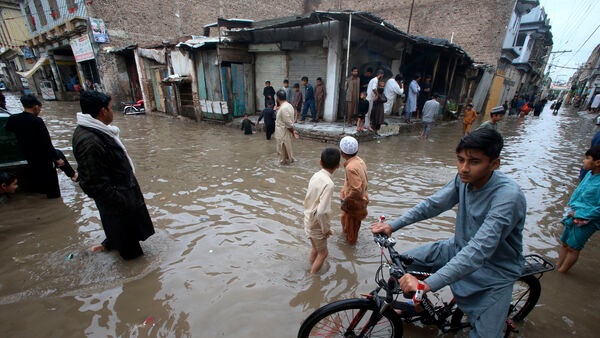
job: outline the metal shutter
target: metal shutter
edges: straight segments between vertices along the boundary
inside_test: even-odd
[[[256,53],[255,68],[256,100],[256,110],[261,111],[265,106],[263,91],[265,85],[265,81],[271,81],[271,85],[277,92],[283,85],[283,80],[287,78],[287,61],[286,54],[282,53],[269,53],[262,52]]]

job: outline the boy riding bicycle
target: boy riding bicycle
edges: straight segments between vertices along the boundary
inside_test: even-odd
[[[501,337],[511,298],[513,284],[520,276],[524,260],[522,254],[522,233],[526,212],[526,200],[519,186],[504,174],[496,170],[500,164],[499,156],[503,146],[503,140],[499,133],[490,129],[479,129],[461,139],[456,149],[458,174],[454,179],[436,193],[423,201],[400,217],[389,223],[376,223],[372,225],[372,233],[384,233],[388,235],[405,226],[436,216],[458,204],[455,235],[448,239],[424,245],[405,253],[415,258],[413,266],[420,271],[425,267],[436,272],[421,282],[408,273],[400,279],[401,289],[405,292],[416,291],[419,284],[424,282],[424,292],[435,291],[449,284],[457,304],[468,316],[471,326],[470,337]]]

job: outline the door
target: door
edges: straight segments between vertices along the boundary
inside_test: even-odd
[[[242,117],[246,112],[245,105],[246,99],[245,86],[244,65],[232,63],[222,66],[221,73],[223,81],[222,86],[223,94],[223,98],[227,103],[229,111],[233,112],[233,117]]]
[[[231,64],[231,69],[230,74],[231,74],[233,110],[234,114],[234,117],[242,117],[246,113],[245,104],[246,106],[245,93],[245,89],[244,68],[243,64]]]
[[[166,112],[164,101],[164,97],[161,84],[162,77],[163,79],[163,74],[167,75],[166,74],[166,69],[160,68],[154,68],[151,73],[151,77],[154,95],[156,110],[162,112]]]
[[[139,78],[135,61],[133,57],[129,55],[125,57],[125,61],[127,70],[132,98],[133,101],[137,101],[143,99],[141,90],[140,85]]]

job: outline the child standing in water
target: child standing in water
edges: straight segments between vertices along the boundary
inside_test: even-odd
[[[589,238],[600,228],[600,144],[590,148],[585,154],[585,158],[583,162],[584,169],[589,170],[570,198],[565,216],[562,221],[565,227],[562,235],[560,239],[561,245],[559,252],[559,259],[556,265],[559,272],[565,273],[576,263],[580,252]]]
[[[334,148],[327,148],[322,151],[320,164],[322,169],[311,177],[304,202],[304,223],[305,231],[311,242],[312,248],[309,258],[311,265],[310,273],[314,273],[318,272],[328,255],[327,242],[327,238],[333,233],[330,229],[331,211],[331,198],[333,194],[334,185],[331,178],[334,171],[339,167],[340,159],[340,151]]]
[[[362,131],[366,114],[368,113],[369,106],[369,102],[366,99],[367,96],[365,91],[360,92],[359,107],[357,119],[357,131]]]

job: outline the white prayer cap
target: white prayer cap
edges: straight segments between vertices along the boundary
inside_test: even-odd
[[[351,155],[356,154],[358,151],[358,142],[354,137],[350,136],[344,136],[346,137],[342,138],[339,145],[341,150],[344,154]]]

